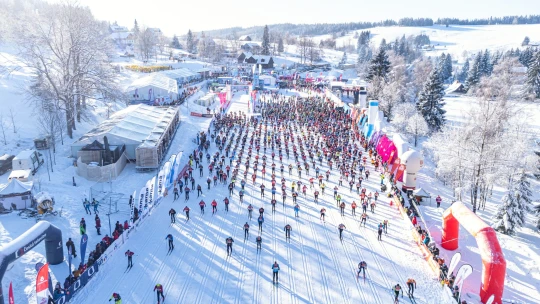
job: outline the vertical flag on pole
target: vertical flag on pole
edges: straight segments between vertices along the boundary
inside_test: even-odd
[[[8,298],[9,304],[13,304],[15,303],[14,301],[14,297],[12,285],[12,283],[11,281],[9,287]]]
[[[88,237],[87,234],[83,234],[81,238],[80,248],[81,262],[83,264],[84,264],[85,258],[86,249],[88,241]]]
[[[37,275],[36,282],[36,299],[38,304],[44,304],[48,302],[49,291],[48,288],[49,281],[48,279],[49,267],[47,262],[43,267],[41,267]]]

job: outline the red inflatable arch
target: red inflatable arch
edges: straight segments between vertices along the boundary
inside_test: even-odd
[[[443,226],[441,246],[448,250],[454,250],[458,248],[459,227],[460,223],[476,239],[482,260],[483,267],[482,272],[482,282],[480,290],[480,295],[482,303],[486,303],[491,295],[495,295],[494,304],[501,304],[506,270],[506,262],[497,238],[495,231],[467,207],[462,202],[456,202],[443,213]]]

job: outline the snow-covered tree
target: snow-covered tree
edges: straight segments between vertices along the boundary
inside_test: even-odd
[[[427,58],[421,57],[412,63],[413,67],[413,72],[411,78],[411,82],[409,86],[410,94],[412,101],[416,102],[417,101],[425,83],[426,83],[430,76],[433,69],[432,61]]]
[[[453,66],[452,65],[452,58],[450,54],[447,54],[444,65],[445,67],[446,78],[445,80],[451,77],[452,77]]]
[[[519,62],[526,67],[528,67],[531,62],[531,60],[534,56],[534,52],[532,48],[530,47],[527,48],[519,54]]]
[[[263,35],[262,43],[261,47],[262,49],[261,54],[264,55],[270,55],[270,39],[268,27],[269,26],[265,25]]]
[[[535,55],[531,59],[529,63],[527,71],[526,92],[534,98],[540,98],[540,51],[537,51]]]
[[[481,66],[482,56],[481,52],[477,54],[471,67],[469,70],[465,84],[465,86],[468,90],[473,87],[480,82],[481,73],[480,70]]]
[[[188,30],[187,36],[186,39],[186,47],[188,52],[190,53],[194,53],[195,51],[195,44],[193,34],[191,30]]]
[[[174,35],[171,43],[171,47],[172,47],[176,49],[181,49],[181,45],[177,36],[175,35]]]
[[[134,23],[133,32],[136,38],[139,35],[140,31],[140,29],[137,21],[135,18]]]
[[[469,65],[469,59],[466,59],[466,60],[462,67],[460,73],[459,71],[458,79],[461,83],[465,82],[465,81],[467,78],[470,66]]]
[[[446,121],[444,115],[446,111],[442,108],[444,104],[443,99],[444,93],[442,84],[438,69],[434,69],[424,86],[417,103],[417,107],[419,111],[425,119],[428,125],[432,131],[439,131]]]
[[[508,193],[503,196],[494,219],[492,226],[498,231],[505,234],[511,235],[515,234],[517,229],[521,228],[525,222],[527,213],[531,211],[532,193],[529,182],[525,173],[526,172],[520,172],[516,181],[512,181],[509,185]]]
[[[381,41],[379,48],[380,49],[386,50],[388,46],[387,47],[387,43],[385,39],[383,38]]]
[[[427,123],[423,116],[418,113],[413,114],[410,118],[409,118],[406,129],[408,133],[412,135],[414,139],[414,146],[416,147],[417,145],[418,137],[425,136],[429,134],[429,128]]]
[[[340,61],[338,66],[341,68],[347,63],[347,54],[348,53],[344,52],[342,57]]]
[[[492,71],[493,71],[493,67],[491,59],[491,55],[489,51],[489,50],[486,49],[483,54],[479,68],[479,73],[480,71],[481,76],[487,76],[491,75]]]
[[[527,36],[526,35],[521,45],[524,46],[528,46],[530,41],[530,38]]]
[[[279,53],[283,53],[284,51],[284,47],[283,38],[281,37],[279,37],[278,44],[278,51]]]
[[[417,113],[417,110],[415,104],[410,102],[403,102],[405,103],[400,103],[396,105],[393,116],[392,115],[391,122],[392,126],[394,126],[396,131],[403,133],[407,133],[407,127],[410,116],[411,117]]]
[[[381,93],[378,97],[380,108],[388,119],[392,119],[394,110],[397,104],[407,101],[408,87],[407,88],[408,81],[407,66],[404,57],[396,54],[391,50],[389,53],[389,60],[391,63],[391,68],[387,78],[387,80],[382,89]]]
[[[368,72],[367,79],[371,81],[375,78],[381,78],[386,80],[387,76],[390,71],[391,64],[386,53],[385,48],[381,47],[378,52],[376,56],[371,60]]]

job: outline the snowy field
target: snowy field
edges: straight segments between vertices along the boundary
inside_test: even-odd
[[[246,184],[247,193],[244,204],[240,204],[236,188],[228,213],[224,211],[223,199],[229,195],[226,185],[219,184],[206,191],[207,169],[202,178],[196,169],[193,174],[197,183],[203,186],[203,196],[198,199],[192,191],[190,200],[185,201],[183,195],[176,201],[169,195],[153,212],[149,219],[139,227],[126,244],[100,270],[98,274],[76,299],[77,303],[104,303],[114,291],[120,293],[126,303],[151,303],[155,297],[153,286],[158,283],[164,286],[167,302],[180,303],[386,303],[392,302],[391,287],[399,282],[403,287],[408,277],[413,277],[418,281],[417,303],[434,303],[428,299],[438,298],[441,290],[427,266],[407,229],[410,224],[401,218],[397,210],[389,206],[387,197],[381,198],[374,214],[370,212],[367,227],[359,227],[359,216],[353,217],[349,206],[344,217],[340,216],[330,190],[339,183],[335,167],[327,185],[326,195],[322,195],[318,205],[314,203],[312,191],[308,190],[307,198],[299,195],[300,217],[295,219],[291,196],[282,207],[279,190],[277,195],[278,203],[275,214],[271,212],[269,189],[263,200],[260,196],[260,173],[256,185]],[[260,207],[266,208],[262,235],[263,240],[262,253],[256,254],[255,236],[257,232],[256,219],[248,220],[247,203],[252,203],[256,211]],[[200,215],[198,205],[202,198],[209,205],[214,198],[218,201],[218,212],[213,216],[208,206],[205,215]],[[280,285],[274,286],[271,281],[271,266],[274,260],[281,264]],[[377,241],[376,226],[385,219],[389,219],[389,231],[382,241]],[[366,280],[357,281],[355,273],[358,263],[363,260],[368,264]],[[344,186],[339,191],[347,205],[358,198],[355,189],[352,193]],[[135,252],[134,267],[126,273],[127,260],[121,253],[128,249]],[[285,169],[288,188],[293,180],[309,184],[309,176],[298,177],[295,169],[291,177]],[[230,235],[235,240],[232,257],[227,258],[224,239]],[[379,179],[374,176],[364,183],[369,192],[375,192],[379,186]],[[168,256],[165,236],[170,233],[175,237],[175,250]],[[230,111],[244,110],[245,95],[231,105]],[[244,241],[242,226],[246,221],[252,225],[249,239]],[[291,242],[286,242],[283,227],[288,223],[292,226]],[[176,224],[171,224],[168,212],[172,207],[179,213]],[[343,243],[339,241],[337,227],[341,223],[346,224]],[[191,220],[187,221],[181,211],[187,204],[191,209]],[[326,223],[319,220],[319,210],[323,207],[327,209]],[[269,188],[271,178],[267,173],[264,183]],[[267,158],[271,159],[271,149],[267,149]],[[324,172],[329,168],[324,164],[320,168]],[[217,149],[213,144],[210,153],[214,153]],[[284,158],[285,167],[290,163]],[[405,302],[411,302],[405,295]],[[369,164],[369,170],[375,171]]]

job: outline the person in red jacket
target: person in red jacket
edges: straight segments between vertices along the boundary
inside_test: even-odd
[[[161,301],[164,301],[165,297],[164,296],[163,286],[160,284],[156,284],[154,288],[154,292],[155,290],[157,295],[158,304],[160,303],[160,295],[161,297]]]
[[[187,220],[189,220],[189,214],[190,208],[186,206],[183,210],[186,214]]]
[[[201,212],[201,215],[204,215],[204,209],[206,205],[204,201],[202,199],[199,204]]]
[[[95,220],[95,226],[97,230],[97,234],[100,235],[102,234],[100,234],[101,222],[99,217],[96,213]]]
[[[128,259],[128,267],[131,268],[133,266],[132,261],[132,257],[134,254],[134,252],[133,252],[128,249],[125,253],[125,257],[126,255]]]
[[[117,231],[116,229],[113,233],[113,239],[116,240],[118,239],[119,235],[118,229]]]
[[[217,213],[217,201],[214,199],[211,204],[212,206],[212,213],[213,215],[216,211]]]

